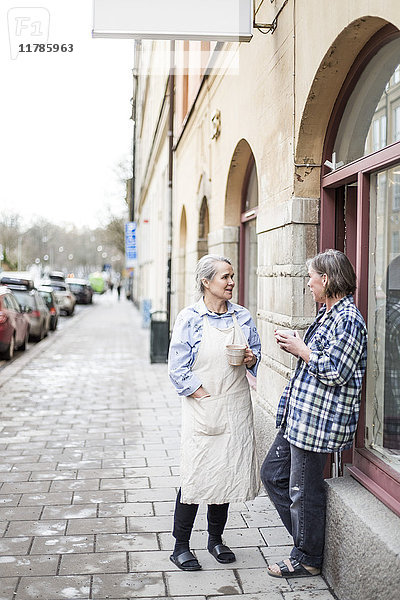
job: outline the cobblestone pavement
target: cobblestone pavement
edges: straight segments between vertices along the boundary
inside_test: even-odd
[[[192,538],[192,546],[203,566],[203,571],[191,573],[180,572],[168,559],[172,547],[171,526],[173,506],[178,484],[180,403],[167,379],[166,365],[149,364],[148,331],[141,328],[140,316],[132,304],[108,293],[71,320],[69,325],[0,372],[0,600],[26,600],[160,598],[205,600],[219,595],[231,600],[238,595],[245,600],[333,600],[322,578],[283,580],[268,577],[266,564],[287,556],[290,541],[267,497],[259,497],[254,502],[232,506],[224,540],[237,552],[237,563],[220,566],[206,550],[205,517],[204,508],[200,511]]]

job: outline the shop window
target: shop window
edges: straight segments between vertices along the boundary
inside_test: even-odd
[[[358,283],[356,301],[366,321],[369,335],[367,372],[364,385],[358,432],[352,456],[347,458],[350,473],[393,510],[400,515],[400,211],[400,33],[390,26],[375,36],[356,60],[336,103],[323,157],[335,165],[335,169],[326,168],[322,178],[321,248],[336,247],[346,252],[356,269]],[[336,152],[336,161],[331,160],[332,152]]]

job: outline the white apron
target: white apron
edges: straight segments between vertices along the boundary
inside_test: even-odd
[[[229,366],[226,354],[226,344],[248,344],[234,314],[233,317],[234,325],[227,329],[220,330],[210,325],[206,314],[203,318],[203,332],[198,353],[192,369],[210,396],[202,400],[184,396],[182,405],[181,464],[181,483],[182,495],[181,502],[188,504],[204,502],[208,504],[219,504],[252,500],[258,493],[260,485],[258,464],[255,447],[252,406],[245,365],[239,366]]]

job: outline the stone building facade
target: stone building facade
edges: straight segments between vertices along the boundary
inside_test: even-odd
[[[138,56],[135,217],[138,227],[138,266],[135,272],[135,296],[138,303],[168,312],[172,326],[178,311],[193,300],[195,263],[206,252],[232,257],[237,279],[236,299],[251,309],[262,338],[262,358],[256,382],[252,382],[258,444],[261,459],[275,434],[274,416],[279,398],[295,363],[279,350],[272,334],[276,327],[304,331],[316,315],[316,307],[307,289],[306,260],[325,248],[336,247],[348,253],[358,275],[357,301],[369,328],[369,356],[358,435],[353,451],[332,458],[327,474],[328,504],[327,543],[324,574],[340,599],[394,599],[399,590],[400,438],[400,383],[400,321],[397,308],[400,297],[400,15],[398,1],[342,0],[255,0],[256,23],[274,23],[273,31],[254,29],[251,42],[217,44],[205,42],[141,42]]]

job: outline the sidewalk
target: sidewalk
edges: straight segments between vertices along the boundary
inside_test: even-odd
[[[287,557],[291,540],[265,495],[250,503],[231,506],[225,540],[235,551],[238,561],[230,565],[221,565],[206,551],[205,508],[199,511],[191,544],[203,566],[203,571],[191,573],[180,572],[168,559],[173,543],[171,532],[173,506],[178,486],[180,402],[168,380],[166,365],[149,364],[148,331],[141,329],[140,316],[131,303],[108,294],[95,298],[95,306],[86,308],[39,350],[41,345],[0,372],[0,600],[26,600],[158,598],[204,600],[222,596],[228,600],[238,597],[249,600],[334,600],[322,577],[286,581],[268,577],[266,564]]]

